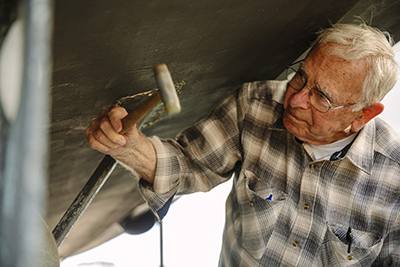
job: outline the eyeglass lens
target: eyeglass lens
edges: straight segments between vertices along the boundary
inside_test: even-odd
[[[306,86],[307,80],[305,76],[300,72],[299,73],[300,64],[296,64],[287,69],[287,79],[289,82],[290,86],[296,90],[301,90]],[[310,90],[310,103],[319,111],[323,113],[327,112],[329,110],[330,106],[329,102],[323,94],[317,90],[314,89],[307,86]]]

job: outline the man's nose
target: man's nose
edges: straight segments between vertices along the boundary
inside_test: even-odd
[[[290,101],[290,105],[294,108],[298,107],[299,108],[307,109],[310,108],[310,90],[307,85],[300,91],[295,91],[295,92]]]

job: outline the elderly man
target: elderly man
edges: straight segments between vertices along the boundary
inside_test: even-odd
[[[226,222],[219,266],[400,266],[400,138],[386,123],[376,117],[385,109],[380,101],[396,82],[398,69],[391,46],[384,34],[366,25],[337,25],[323,31],[305,59],[288,67],[288,82],[270,81],[248,83],[216,107],[209,117],[178,135],[177,140],[163,140],[157,137],[146,138],[134,128],[124,135],[117,134],[122,129],[121,120],[127,112],[119,106],[104,112],[86,130],[87,141],[95,149],[111,155],[140,178],[140,191],[159,220],[165,215],[174,195],[208,190],[229,179],[235,173],[232,190],[226,202]]]

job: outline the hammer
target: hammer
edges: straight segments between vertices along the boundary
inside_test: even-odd
[[[107,154],[103,159],[90,178],[63,216],[52,232],[58,248],[61,245],[81,216],[100,190],[112,172],[118,164],[116,160]],[[127,116],[122,119],[123,128],[119,134],[123,134],[127,131],[134,125],[139,122],[142,118],[162,100],[169,116],[179,113],[181,109],[179,100],[170,74],[166,65],[161,63],[153,68],[155,78],[159,88],[160,89],[140,105],[130,112]]]

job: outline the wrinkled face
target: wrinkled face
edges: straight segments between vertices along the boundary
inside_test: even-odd
[[[284,101],[284,110],[283,123],[287,130],[293,134],[299,139],[314,145],[328,144],[344,138],[351,134],[351,126],[353,121],[361,116],[362,111],[353,112],[354,106],[345,107],[335,110],[330,110],[326,113],[322,113],[316,110],[310,103],[310,90],[306,85],[301,91],[297,91],[288,85]],[[328,46],[324,46],[311,52],[304,61],[304,71],[307,76],[308,81],[307,85],[320,91],[326,95],[333,107],[339,106],[356,102],[360,100],[362,86],[366,76],[366,72],[362,62],[347,62],[342,60],[335,56],[326,56],[325,52]]]

